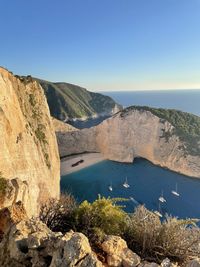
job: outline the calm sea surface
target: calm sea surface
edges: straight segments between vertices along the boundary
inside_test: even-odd
[[[131,212],[139,204],[145,204],[146,207],[152,210],[158,210],[159,208],[158,199],[162,191],[167,202],[161,205],[161,211],[163,214],[167,213],[181,218],[192,217],[200,218],[200,182],[198,179],[190,178],[156,166],[143,159],[136,159],[133,164],[124,164],[105,160],[92,166],[62,177],[61,182],[62,191],[67,191],[72,193],[79,202],[85,200],[94,201],[98,195],[114,197],[132,198],[134,199],[124,203],[126,206],[126,211]],[[178,186],[179,197],[174,196],[171,192],[176,186],[176,182]],[[130,187],[127,189],[122,186],[126,178],[127,177]],[[112,182],[113,191],[111,193],[108,188]]]
[[[99,193],[103,196],[119,197],[132,198],[132,200],[128,201],[125,208],[127,212],[132,212],[135,207],[139,204],[145,204],[146,207],[152,210],[159,210],[159,203],[158,199],[162,191],[167,202],[161,203],[160,210],[164,216],[165,213],[182,218],[193,217],[200,218],[200,180],[187,177],[156,166],[143,159],[136,159],[133,164],[127,164],[108,161],[107,160],[65,176],[61,177],[61,191],[71,191],[76,199],[80,202],[86,199],[92,201],[96,199]],[[200,90],[180,90],[182,91],[144,92],[103,92],[110,96],[123,106],[138,105],[146,105],[154,107],[173,108],[200,115]],[[174,196],[170,191],[175,189],[176,183],[178,186],[179,197]],[[131,187],[127,189],[122,186],[125,180],[126,176]],[[107,189],[111,183],[113,188],[112,193]],[[82,124],[81,128],[85,127]]]
[[[174,90],[152,91],[138,91],[130,92],[126,91],[116,92],[103,92],[103,94],[107,95],[113,98],[117,102],[126,107],[133,105],[139,105],[164,108],[170,108],[192,113],[200,116],[200,90],[194,90]]]

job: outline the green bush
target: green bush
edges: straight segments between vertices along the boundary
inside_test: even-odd
[[[102,238],[102,236],[107,234],[112,235],[122,235],[124,231],[124,227],[126,222],[127,214],[122,210],[122,206],[117,205],[117,203],[125,200],[126,199],[114,198],[112,199],[99,196],[92,204],[87,201],[82,202],[75,212],[75,216],[76,228],[77,230],[82,232],[90,238],[94,237],[96,234],[98,240],[98,237]]]
[[[0,199],[1,201],[4,197],[6,192],[7,184],[7,180],[6,179],[2,177],[2,173],[0,171]]]

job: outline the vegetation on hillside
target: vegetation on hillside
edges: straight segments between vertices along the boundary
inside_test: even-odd
[[[1,171],[0,174],[0,200],[1,202],[4,198],[6,192],[7,184],[7,180],[3,177]]]
[[[59,200],[52,200],[41,208],[40,219],[47,224],[50,229],[54,231],[60,231],[64,233],[72,229],[83,233],[88,237],[93,249],[101,253],[100,243],[103,242],[106,235],[119,235],[125,240],[130,248],[144,259],[160,262],[167,257],[171,260],[181,263],[200,254],[199,239],[200,241],[200,230],[196,225],[197,220],[180,220],[176,218],[167,217],[162,222],[157,215],[147,209],[143,206],[138,206],[132,214],[128,214],[123,211],[123,206],[117,205],[118,201],[123,201],[123,199],[115,199],[100,197],[92,203],[85,201],[79,205],[75,203],[74,199],[70,195],[65,195]]]
[[[42,80],[36,79],[40,84],[44,90],[47,99],[51,114],[55,118],[63,120],[67,118],[80,118],[85,116],[87,117],[91,116],[95,114],[108,114],[114,107],[116,103],[110,97],[97,93],[90,92],[83,88],[72,84],[66,83],[54,83]]]
[[[200,117],[197,116],[189,113],[176,110],[172,109],[168,109],[154,108],[143,106],[132,106],[122,111],[122,116],[124,116],[125,115],[127,111],[135,109],[143,111],[149,111],[160,118],[162,122],[166,120],[172,124],[175,127],[173,133],[177,135],[185,144],[186,148],[185,147],[185,152],[190,154],[193,155],[200,155]],[[166,141],[170,137],[169,133],[163,133],[164,137],[166,137]]]

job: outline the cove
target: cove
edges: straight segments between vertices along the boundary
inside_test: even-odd
[[[106,160],[73,173],[61,177],[61,192],[71,192],[78,202],[82,202],[83,200],[94,201],[99,195],[107,197],[133,198],[132,200],[122,203],[125,207],[123,208],[128,212],[133,212],[134,208],[139,204],[144,204],[149,210],[158,210],[159,208],[158,199],[162,191],[167,202],[165,203],[161,203],[160,208],[163,215],[167,214],[181,218],[200,218],[200,179],[192,178],[176,173],[152,164],[148,161],[143,159],[135,159],[133,164],[120,163]],[[175,190],[176,182],[178,186],[179,197],[173,195],[170,191]],[[126,178],[127,177],[130,188],[125,188],[122,186]],[[111,193],[108,188],[111,182],[113,190]]]

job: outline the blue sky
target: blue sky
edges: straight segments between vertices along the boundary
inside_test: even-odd
[[[0,19],[1,26],[0,43],[0,64],[17,74],[36,76],[51,81],[64,81],[78,84],[94,91],[105,90],[131,90],[154,89],[169,89],[200,88],[200,0],[93,0],[0,0],[0,8],[1,12]]]

